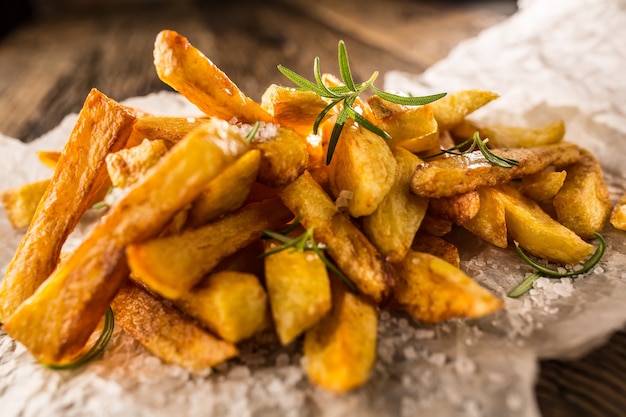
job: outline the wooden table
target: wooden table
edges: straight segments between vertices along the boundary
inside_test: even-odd
[[[389,1],[319,0],[312,2],[301,0],[221,2],[217,5],[188,1],[141,1],[102,0],[86,9],[79,1],[66,0],[53,2],[39,1],[32,17],[0,40],[0,132],[27,141],[32,140],[56,125],[68,112],[78,112],[90,88],[95,87],[116,100],[168,89],[156,76],[152,63],[152,45],[157,31],[166,28],[177,30],[203,51],[253,99],[259,100],[266,86],[272,83],[284,83],[286,79],[275,69],[278,62],[305,75],[312,75],[312,58],[319,55],[324,71],[337,73],[336,48],[338,38],[346,41],[356,79],[363,79],[375,71],[403,70],[418,73],[445,56],[455,44],[504,19],[517,9],[512,0],[441,1],[393,0]],[[626,333],[619,331],[603,346],[576,362],[542,361],[536,388],[539,405],[544,416],[626,416]]]

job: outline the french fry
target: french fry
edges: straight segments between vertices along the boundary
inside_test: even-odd
[[[402,148],[393,149],[393,154],[397,164],[396,173],[392,187],[373,213],[362,218],[362,226],[365,234],[387,260],[392,262],[399,261],[404,258],[425,215],[429,203],[427,199],[418,197],[411,192],[409,186],[413,173],[421,161],[416,155]]]
[[[219,339],[205,331],[192,320],[173,307],[166,304],[146,290],[128,280],[121,288],[112,302],[116,320],[123,330],[136,340],[147,350],[168,363],[174,364],[192,371],[200,371],[214,366],[238,355],[238,350],[233,344]]]
[[[308,136],[312,132],[312,128],[317,117],[328,104],[320,96],[313,92],[272,84],[266,90],[262,96],[261,103],[262,108],[274,117],[274,120],[281,125],[290,127],[304,137]],[[330,113],[326,118],[330,118]]]
[[[191,131],[208,120],[205,118],[167,117],[161,116],[143,116],[136,119],[129,141],[130,144],[140,144],[145,138],[151,141],[158,140],[163,141],[168,149],[181,140]]]
[[[411,250],[418,252],[425,252],[440,258],[459,269],[460,267],[460,257],[458,248],[453,244],[446,241],[440,237],[426,234],[422,232],[418,232],[411,246]]]
[[[506,248],[508,245],[508,233],[505,212],[505,204],[501,197],[501,193],[497,188],[489,187],[485,187],[478,190],[480,202],[479,210],[473,218],[463,224],[463,227],[488,242],[500,248]]]
[[[436,256],[426,253],[410,251],[402,262],[397,267],[398,277],[394,291],[394,298],[393,303],[417,319],[425,323],[435,323],[454,318],[479,318],[492,313],[500,309],[504,303],[489,291],[474,281],[458,268]]]
[[[419,231],[435,236],[440,237],[445,235],[451,232],[452,228],[452,223],[450,221],[429,215],[427,212],[422,221]]]
[[[554,198],[553,203],[559,222],[584,238],[592,238],[594,232],[600,232],[609,218],[612,206],[607,187],[604,181],[600,163],[589,151],[582,150],[582,156],[579,162],[565,168],[568,173],[562,187]]]
[[[619,200],[612,209],[610,217],[610,223],[617,229],[622,230],[626,230],[626,193],[624,193]]]
[[[480,206],[480,199],[477,191],[470,191],[465,193],[454,195],[449,197],[433,198],[429,199],[428,208],[428,213],[433,216],[447,220],[457,225],[462,225],[472,219],[478,213]]]
[[[10,222],[15,229],[26,228],[30,223],[36,211],[37,207],[51,180],[46,178],[45,180],[37,181],[3,191],[0,195],[0,200]]]
[[[189,43],[187,39],[174,31],[168,30],[162,30],[156,37],[154,48],[154,64],[159,78],[184,96],[206,114],[226,120],[236,119],[241,122],[252,123],[259,121],[272,122],[274,118],[258,104],[248,97],[216,66],[199,50]]]
[[[583,260],[594,251],[594,247],[580,238],[576,233],[559,223],[543,211],[538,204],[523,195],[513,187],[506,185],[499,186],[501,200],[505,206],[505,215],[508,234],[519,243],[521,247],[530,253],[541,258],[563,264],[575,264]]]
[[[94,198],[107,179],[105,156],[110,152],[117,151],[125,145],[131,130],[134,118],[125,108],[93,88],[87,97],[57,165],[50,183],[41,199],[28,228],[20,243],[0,285],[0,322],[4,322],[24,300],[31,296],[44,280],[49,276],[56,266],[62,245],[81,217],[91,205]]]
[[[491,186],[508,182],[513,179],[538,172],[552,165],[558,169],[576,162],[580,157],[580,149],[574,144],[563,142],[563,143],[532,148],[519,148],[507,150],[499,149],[493,150],[494,154],[517,160],[520,165],[509,168],[500,167],[491,164],[477,151],[466,154],[426,162],[417,167],[416,171],[411,183],[411,188],[416,195],[424,197],[446,197],[475,190],[481,187]]]
[[[260,151],[251,148],[244,155],[213,179],[202,192],[193,202],[188,212],[187,226],[193,228],[203,225],[221,216],[240,208],[247,199],[258,174],[260,161]]]
[[[525,195],[541,204],[546,204],[552,201],[563,185],[567,174],[566,170],[556,171],[551,171],[542,171],[522,177],[521,182],[520,191]]]
[[[296,131],[288,127],[279,126],[274,124],[267,124],[260,127],[257,134],[251,142],[252,149],[258,149],[261,153],[261,157],[257,181],[271,187],[281,187],[286,185],[293,181],[304,171],[308,164],[308,155],[306,141]]]
[[[448,95],[430,104],[439,127],[440,131],[448,130],[453,128],[465,119],[465,117],[500,96],[498,94],[490,91],[474,89],[469,89],[456,92]]]
[[[163,155],[167,152],[167,148],[162,140],[145,140],[138,145],[108,154],[105,158],[109,175],[113,186],[123,188],[138,181],[147,170],[158,162]]]
[[[209,275],[199,284],[174,301],[174,305],[182,311],[225,341],[237,343],[250,337],[268,328],[271,323],[268,304],[268,297],[258,278],[250,273],[231,271],[220,271]]]
[[[57,163],[62,153],[58,151],[37,151],[37,156],[41,163],[50,168],[55,169]]]
[[[104,314],[114,296],[128,275],[128,270],[124,257],[126,247],[130,244],[145,241],[158,234],[176,212],[192,201],[209,181],[247,150],[248,143],[225,122],[216,119],[209,123],[203,124],[175,146],[134,186],[125,195],[93,229],[68,259],[39,287],[35,293],[19,306],[3,325],[7,333],[24,344],[35,357],[44,363],[60,363],[80,350]]]
[[[357,295],[347,291],[344,285],[333,280],[332,291],[332,311],[316,325],[306,332],[303,350],[306,360],[305,370],[310,380],[315,384],[335,393],[343,393],[361,385],[367,381],[376,358],[377,326],[378,321],[376,308]]]
[[[332,160],[329,166],[329,183],[331,192],[337,197],[343,191],[351,192],[352,196],[347,203],[347,211],[353,218],[372,214],[391,188],[396,169],[396,163],[390,148],[383,138],[353,123],[346,122],[334,152]]]
[[[327,194],[306,170],[300,177],[279,192],[280,197],[287,207],[296,215],[300,214],[302,225],[307,229],[313,227],[315,239],[327,245],[329,255],[346,276],[354,283],[360,292],[379,303],[388,297],[391,289],[393,278],[381,255],[360,230],[343,214],[339,210]]]
[[[237,211],[198,228],[184,231],[180,234],[151,239],[129,245],[126,251],[129,264],[134,276],[151,290],[168,299],[177,299],[193,287],[223,259],[261,237],[263,229],[277,229],[294,217],[278,198],[266,201],[247,205]]]
[[[494,147],[503,148],[534,147],[558,143],[562,141],[565,133],[565,125],[563,120],[558,120],[538,128],[530,128],[515,126],[493,125],[480,127],[481,137],[485,137],[489,139],[489,144]]]
[[[305,331],[317,323],[331,309],[331,288],[326,266],[318,256],[311,252],[301,251],[295,251],[291,249],[287,249],[265,256],[265,281],[268,292],[273,320],[277,334],[282,345],[287,345]],[[281,245],[277,241],[269,240],[265,244],[266,252],[275,249]]]

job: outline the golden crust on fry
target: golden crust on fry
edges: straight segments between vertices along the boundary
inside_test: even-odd
[[[518,148],[507,150],[493,150],[493,154],[517,160],[520,165],[509,168],[505,168],[493,165],[486,160],[478,150],[470,153],[426,162],[417,167],[416,171],[411,183],[411,188],[415,194],[424,197],[446,197],[475,190],[481,187],[497,185],[530,174],[540,171],[551,165],[562,167],[576,162],[580,157],[580,150],[576,145],[564,142],[564,143],[533,148]]]
[[[236,119],[242,122],[251,123],[258,121],[273,122],[273,117],[258,104],[243,94],[235,84],[201,52],[196,48],[184,37],[172,30],[163,30],[156,37],[154,48],[154,64],[158,75],[161,80],[179,92],[206,114],[226,120]]]
[[[238,355],[238,349],[231,343],[218,339],[198,326],[193,320],[185,316],[178,310],[163,302],[155,296],[132,282],[127,281],[117,294],[112,303],[116,321],[121,327],[147,350],[168,363],[175,364],[192,371],[199,371],[216,365]]]
[[[612,210],[610,217],[610,223],[617,229],[626,230],[626,193],[624,193],[619,200],[615,205]]]
[[[480,206],[480,199],[477,191],[470,191],[465,193],[454,195],[449,197],[433,198],[429,199],[428,208],[428,213],[433,216],[449,221],[457,225],[462,225],[472,219],[478,213]]]
[[[0,199],[8,218],[14,228],[18,229],[27,227],[30,223],[36,211],[38,205],[50,182],[50,179],[47,179],[26,184],[3,191],[0,195]]]
[[[27,231],[22,240],[6,272],[0,287],[0,322],[5,321],[25,299],[32,295],[39,286],[54,270],[63,244],[81,217],[91,205],[94,198],[107,180],[105,158],[108,153],[121,149],[126,143],[135,119],[125,108],[93,88],[87,97],[57,165],[49,185],[43,195]]]

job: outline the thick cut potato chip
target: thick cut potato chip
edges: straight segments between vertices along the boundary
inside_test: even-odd
[[[562,187],[554,198],[553,203],[559,222],[584,238],[592,238],[594,232],[601,232],[609,217],[612,207],[607,186],[604,180],[601,166],[598,160],[588,151],[583,150],[581,158],[579,162],[565,168],[567,172],[567,176]]]
[[[305,137],[312,133],[313,126],[318,116],[328,104],[319,95],[314,92],[272,84],[266,89],[262,96],[261,105],[269,114],[273,115],[275,121],[280,124],[292,128],[302,136]],[[326,118],[331,117],[329,113]]]
[[[428,208],[428,213],[433,216],[447,220],[457,225],[462,225],[472,219],[478,213],[480,206],[480,199],[477,191],[470,191],[468,192],[448,197],[434,198],[429,199]]]
[[[479,210],[473,218],[463,224],[463,227],[488,242],[498,247],[505,248],[508,246],[508,234],[505,213],[505,204],[501,197],[501,193],[497,188],[485,187],[478,190],[480,202]]]
[[[359,229],[337,207],[326,193],[306,170],[297,180],[279,192],[280,197],[288,208],[296,215],[300,215],[302,225],[306,228],[314,228],[314,234],[317,241],[327,245],[327,252],[339,268],[356,286],[360,292],[379,303],[388,297],[390,292],[393,278],[389,268],[383,260],[381,254]]]
[[[30,223],[36,211],[38,205],[50,182],[50,179],[47,179],[26,184],[3,191],[0,195],[0,199],[8,218],[14,228],[18,229],[27,227]]]
[[[383,138],[353,123],[347,122],[336,146],[332,160],[329,166],[329,183],[331,191],[337,198],[342,192],[350,192],[352,197],[347,200],[347,212],[354,217],[366,216],[373,213],[377,207],[387,194],[392,186],[397,164],[390,148]]]
[[[313,383],[335,393],[340,393],[348,391],[363,384],[368,379],[376,357],[377,327],[378,320],[376,308],[358,296],[347,291],[344,285],[333,281],[332,290],[332,311],[316,325],[306,332],[303,350],[306,360],[306,373]]]
[[[278,198],[268,201],[248,204],[237,211],[198,228],[186,230],[180,234],[157,238],[129,245],[126,250],[128,261],[134,276],[150,289],[165,298],[176,299],[180,297],[198,283],[226,257],[261,237],[263,229],[277,229],[294,217]]]
[[[545,170],[547,171],[542,171],[522,177],[521,182],[520,191],[525,195],[541,204],[546,204],[552,201],[563,185],[567,174],[566,170],[558,171]]]
[[[453,224],[450,221],[429,215],[427,212],[420,226],[419,231],[435,236],[441,237],[451,232]]]
[[[119,291],[112,303],[116,321],[122,328],[127,333],[136,340],[147,350],[166,362],[171,363],[192,371],[198,371],[212,367],[233,357],[237,356],[238,350],[233,344],[218,339],[198,326],[194,321],[173,307],[167,304],[134,283],[127,282]]]
[[[396,173],[392,187],[389,192],[371,215],[362,217],[362,226],[365,234],[387,260],[392,262],[399,261],[405,256],[424,217],[429,203],[427,199],[416,196],[410,190],[409,184],[416,166],[421,162],[420,158],[405,149],[397,148],[393,152],[397,165]]]
[[[260,105],[244,95],[234,83],[200,51],[188,42],[186,38],[171,30],[163,30],[157,36],[154,47],[154,64],[159,78],[184,96],[206,114],[226,120],[236,119],[245,123],[253,123],[257,121],[272,122],[274,117],[262,109]]]
[[[433,110],[435,118],[438,124],[440,131],[449,130],[465,119],[465,117],[500,96],[498,94],[490,91],[474,89],[464,90],[450,94],[430,104]]]
[[[453,244],[441,238],[441,237],[429,235],[425,233],[419,232],[416,235],[411,247],[413,251],[429,253],[440,258],[454,266],[460,269],[460,257],[458,248]]]
[[[469,153],[426,162],[417,167],[416,171],[411,183],[411,188],[415,194],[424,197],[446,197],[475,190],[481,187],[496,185],[540,171],[553,164],[557,168],[572,164],[580,159],[580,150],[575,144],[564,143],[533,148],[519,148],[507,150],[499,149],[493,150],[494,154],[517,160],[520,165],[509,168],[499,167],[488,162],[479,151]]]
[[[565,124],[561,119],[539,128],[527,128],[523,127],[498,125],[484,126],[480,128],[481,137],[488,138],[490,146],[501,148],[533,147],[554,144],[562,141],[565,133]]]
[[[538,204],[523,195],[513,187],[506,185],[498,187],[501,192],[499,196],[505,205],[505,215],[508,234],[519,243],[521,247],[537,257],[564,264],[575,264],[583,260],[594,251],[594,247],[583,240],[575,233],[555,220],[543,211]]]
[[[626,193],[624,193],[620,199],[615,205],[612,210],[610,217],[610,223],[616,228],[622,230],[626,230]]]
[[[216,119],[211,123],[203,124],[175,146],[134,186],[130,188],[123,198],[96,225],[69,258],[39,287],[35,293],[20,305],[4,324],[7,333],[24,344],[36,358],[45,363],[58,363],[80,350],[104,314],[115,294],[128,275],[128,270],[124,256],[126,247],[131,244],[144,241],[156,236],[177,212],[192,201],[210,180],[240,156],[248,148],[248,143],[225,122]]]
[[[411,251],[398,266],[398,277],[394,293],[394,303],[420,321],[427,323],[435,323],[454,318],[479,318],[499,310],[503,306],[503,302],[486,289],[474,281],[459,269],[440,258],[431,254]]]
[[[54,270],[63,244],[82,216],[89,208],[108,177],[106,170],[105,159],[107,154],[123,148],[126,144],[135,118],[121,105],[93,88],[87,97],[57,165],[50,183],[42,197],[28,229],[22,239],[0,285],[0,322],[4,322],[26,298],[32,295],[39,286]]]
[[[249,196],[250,192],[257,177],[260,163],[260,151],[251,149],[234,163],[228,167],[209,183],[203,191],[193,202],[188,212],[187,226],[193,228],[203,225],[241,207]]]
[[[113,186],[123,188],[138,181],[147,170],[158,162],[163,155],[167,152],[167,148],[164,142],[159,140],[145,140],[138,145],[108,154],[106,158],[107,169]]]
[[[176,143],[181,140],[191,131],[202,123],[207,122],[206,118],[165,117],[161,116],[144,116],[138,118],[134,125],[129,142],[130,145],[142,143],[146,138],[151,141],[156,140],[163,141],[169,149]]]
[[[265,281],[270,301],[272,315],[276,331],[282,345],[287,345],[308,329],[317,323],[331,309],[331,291],[329,279],[325,264],[315,253],[308,251],[296,251],[291,248],[265,256]],[[278,241],[266,241],[266,252],[275,249],[281,245]]]
[[[264,330],[271,325],[267,295],[257,276],[248,273],[233,271],[219,271],[208,276],[199,284],[174,301],[174,305],[193,318],[199,323],[224,340],[233,343],[237,343],[254,335]]]

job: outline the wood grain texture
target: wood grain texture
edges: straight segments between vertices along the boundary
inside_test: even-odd
[[[116,100],[168,89],[157,77],[152,64],[152,48],[156,34],[166,28],[178,31],[204,52],[251,98],[259,100],[267,84],[288,82],[275,68],[280,63],[311,77],[313,57],[320,56],[323,71],[336,73],[337,40],[343,39],[347,45],[356,80],[366,78],[375,70],[383,72],[395,69],[418,73],[445,56],[457,43],[504,19],[515,11],[514,0],[443,0],[439,1],[397,0],[376,1],[356,0],[292,0],[220,2],[166,1],[135,2],[118,0],[81,1],[75,0],[42,0],[37,15],[0,39],[0,132],[27,141],[34,139],[58,124],[67,113],[78,111],[91,88],[95,87]],[[543,417],[580,416],[617,416],[626,414],[626,335],[623,330],[615,334],[606,344],[577,361],[542,361],[536,391]]]

